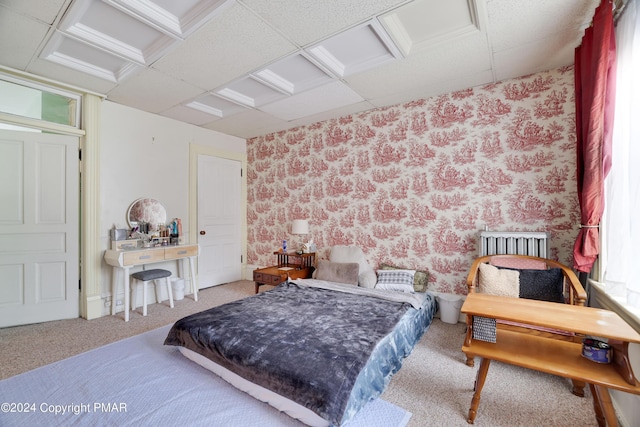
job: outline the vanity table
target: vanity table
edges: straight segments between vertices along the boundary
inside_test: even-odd
[[[194,300],[197,301],[198,284],[196,280],[195,265],[195,260],[199,254],[199,244],[185,244],[183,245],[117,250],[107,250],[104,256],[105,262],[109,265],[113,267],[112,290],[112,297],[111,314],[115,316],[119,278],[118,277],[121,272],[123,276],[125,299],[124,304],[125,316],[125,320],[128,321],[130,304],[129,300],[130,296],[130,271],[131,267],[169,261],[178,261],[179,275],[183,276],[182,271],[183,269],[180,261],[189,261],[190,281],[193,291]]]
[[[175,234],[157,238],[163,230],[167,230],[167,216],[165,207],[157,200],[150,198],[139,198],[132,203],[126,212],[126,219],[129,226],[129,237],[140,237],[146,242],[155,239],[162,242],[162,246],[138,247],[138,240],[116,240],[112,249],[106,251],[104,255],[105,262],[113,267],[111,315],[115,315],[116,311],[119,274],[123,275],[125,299],[124,303],[125,321],[129,321],[130,297],[130,268],[136,266],[145,266],[149,264],[171,261],[176,261],[178,265],[178,275],[183,278],[184,262],[189,260],[190,279],[194,300],[197,301],[198,287],[195,270],[195,260],[199,254],[200,249],[198,244],[189,244],[167,245],[171,241],[180,241],[182,229],[174,230]],[[128,242],[135,242],[131,246],[127,245]],[[179,220],[175,219],[179,225]]]

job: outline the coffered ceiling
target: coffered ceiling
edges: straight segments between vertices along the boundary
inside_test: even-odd
[[[245,0],[0,0],[0,67],[23,71],[105,95],[111,101],[232,135],[247,138],[357,112],[454,91],[572,64],[574,51],[591,20],[598,0]]]

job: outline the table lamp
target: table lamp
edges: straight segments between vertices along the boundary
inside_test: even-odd
[[[291,232],[292,234],[301,236],[310,234],[309,233],[309,225],[307,220],[301,219],[295,219],[292,223],[292,227]],[[302,250],[302,245],[303,247],[304,242],[301,242],[300,245],[299,250]]]

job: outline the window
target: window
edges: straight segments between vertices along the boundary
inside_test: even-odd
[[[612,152],[612,168],[605,182],[605,210],[602,223],[602,238],[601,265],[599,281],[603,283],[606,293],[640,319],[640,271],[637,267],[640,257],[640,167],[640,85],[640,28],[637,1],[629,1],[623,14],[616,26],[617,71],[616,78],[616,94]]]
[[[80,109],[81,95],[38,84],[34,82],[28,82],[6,75],[0,74],[0,111],[3,121],[16,124],[0,124],[1,129],[19,129],[24,130],[24,125],[33,128],[39,127],[46,128],[52,127],[63,128],[67,127],[79,129],[80,125]]]

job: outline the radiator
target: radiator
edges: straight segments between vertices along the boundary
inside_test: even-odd
[[[479,256],[492,255],[513,254],[534,256],[544,258],[548,258],[550,245],[550,234],[546,232],[510,232],[488,231],[482,231],[480,235],[479,252]]]

